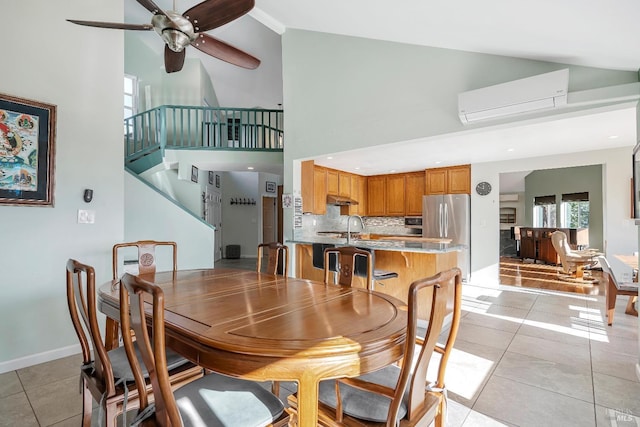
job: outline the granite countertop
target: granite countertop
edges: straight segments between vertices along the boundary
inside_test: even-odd
[[[434,253],[445,253],[455,251],[460,251],[465,249],[465,245],[427,242],[421,242],[413,240],[390,240],[378,239],[374,240],[364,239],[351,239],[350,245],[369,249],[378,250],[413,252]],[[347,246],[347,238],[329,237],[317,236],[315,237],[307,237],[296,239],[287,240],[287,243],[302,244],[311,244],[315,243],[328,244],[332,244],[338,246]]]

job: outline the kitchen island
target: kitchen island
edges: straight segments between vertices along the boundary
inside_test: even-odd
[[[290,244],[295,244],[296,263],[295,272],[295,277],[313,280],[324,280],[323,269],[314,267],[313,262],[313,244],[320,244],[340,246],[349,245],[372,250],[374,254],[374,269],[397,272],[398,277],[375,283],[375,290],[392,296],[407,302],[408,288],[413,281],[434,275],[442,271],[458,266],[458,252],[464,249],[463,245],[417,241],[415,239],[399,240],[369,239],[351,239],[348,244],[346,238],[324,237],[317,237],[286,241]],[[365,286],[365,279],[360,277],[354,279],[355,286]],[[419,313],[420,318],[425,319],[430,307],[425,306]]]

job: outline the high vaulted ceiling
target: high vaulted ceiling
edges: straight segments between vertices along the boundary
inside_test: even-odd
[[[526,3],[502,0],[440,2],[424,0],[383,1],[379,0],[256,0],[256,7],[248,15],[208,33],[260,58],[264,62],[256,71],[246,71],[211,58],[191,48],[186,55],[200,57],[211,75],[222,105],[275,108],[282,103],[281,55],[279,34],[291,28],[339,34],[406,43],[618,70],[637,71],[640,67],[640,0],[617,0],[613,3],[595,0],[542,0]],[[591,116],[529,125],[517,129],[509,128],[427,141],[410,141],[368,150],[357,150],[316,161],[329,167],[350,170],[358,163],[362,174],[388,173],[390,169],[415,170],[417,161],[428,151],[429,158],[442,164],[479,162],[600,148],[633,145],[636,140],[635,110],[629,108],[621,111],[606,111]],[[125,0],[126,22],[147,23],[150,14],[134,0]],[[176,0],[175,9],[182,12],[200,1],[194,0]],[[487,159],[484,141],[500,144]],[[172,0],[155,0],[159,6],[173,10]],[[515,139],[528,141],[527,148],[514,146]],[[395,163],[391,164],[387,152],[394,152]],[[155,39],[149,43],[156,43],[160,52],[163,45]],[[437,147],[449,147],[446,152]]]

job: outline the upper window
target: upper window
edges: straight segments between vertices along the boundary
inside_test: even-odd
[[[556,206],[555,195],[551,195],[549,196],[539,196],[534,198],[533,221],[533,227],[556,227]]]
[[[129,75],[124,75],[124,120],[136,114],[137,113],[138,95],[137,86],[138,88],[137,78],[133,76]],[[132,132],[132,124],[130,124],[128,130],[126,124],[124,128],[125,134]]]
[[[589,196],[588,192],[584,192],[580,193],[562,194],[561,215],[562,227],[569,228],[589,228]]]

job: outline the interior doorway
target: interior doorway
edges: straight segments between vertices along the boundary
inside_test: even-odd
[[[277,226],[276,203],[276,198],[272,197],[262,197],[262,216],[263,220],[262,225],[262,242],[265,243],[273,242],[277,241]]]
[[[205,197],[206,201],[205,214],[205,221],[215,227],[214,234],[214,262],[219,261],[222,257],[222,240],[221,236],[222,232],[222,199],[221,192],[214,190],[210,190]]]

